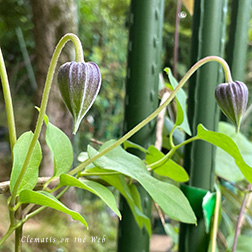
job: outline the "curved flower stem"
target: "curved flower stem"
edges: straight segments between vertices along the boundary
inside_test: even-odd
[[[41,103],[40,110],[35,130],[31,143],[29,148],[22,168],[18,178],[13,189],[10,204],[11,207],[14,207],[15,203],[15,199],[18,191],[19,186],[25,173],[31,157],[33,151],[36,143],[40,135],[41,129],[42,127],[45,114],[49,96],[49,94],[56,66],[61,52],[65,44],[70,40],[72,41],[75,47],[76,55],[76,60],[79,61],[84,61],[83,54],[82,46],[81,43],[76,35],[72,34],[65,34],[67,35],[63,36],[57,45],[53,54],[50,65],[48,71]]]
[[[14,115],[12,101],[10,90],[6,69],[1,49],[0,47],[0,74],[2,85],[3,93],[5,102],[7,118],[8,123],[9,133],[10,143],[11,151],[13,154],[13,148],[16,141],[16,133]]]
[[[170,95],[165,102],[158,107],[154,112],[142,121],[132,129],[116,142],[112,145],[105,149],[95,156],[85,161],[78,166],[74,169],[69,172],[69,175],[73,175],[79,172],[83,169],[88,165],[93,162],[100,157],[104,155],[121,144],[128,139],[143,127],[157,116],[173,99],[176,95],[180,88],[184,87],[183,86],[191,76],[197,69],[203,65],[208,62],[215,61],[221,64],[223,68],[225,73],[225,77],[227,82],[231,82],[232,80],[231,73],[228,65],[225,60],[218,56],[208,56],[195,63],[181,80],[177,86],[171,93]]]

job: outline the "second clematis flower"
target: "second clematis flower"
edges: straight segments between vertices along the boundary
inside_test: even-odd
[[[81,121],[93,104],[100,89],[101,83],[101,74],[99,68],[95,63],[91,62],[76,62],[72,61],[64,64],[59,68],[58,75],[58,83],[61,94],[66,105],[73,116],[74,120],[73,133],[75,135],[79,127]]]
[[[219,84],[215,90],[215,97],[217,101],[218,104],[225,115],[234,123],[236,127],[236,131],[238,132],[240,127],[240,124],[242,116],[246,110],[248,99],[248,89],[246,85],[242,82],[238,81],[237,81],[232,82]]]

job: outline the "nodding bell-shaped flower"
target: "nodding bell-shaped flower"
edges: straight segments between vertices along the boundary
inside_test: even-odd
[[[234,123],[236,127],[236,131],[239,132],[241,118],[244,113],[246,110],[248,99],[248,90],[247,86],[243,83],[239,81],[234,81],[236,82],[223,83],[217,86],[215,90],[215,97],[217,101],[218,104],[225,115]]]
[[[94,102],[99,91],[101,84],[101,74],[99,68],[95,63],[91,62],[76,62],[72,61],[64,64],[59,68],[58,75],[58,83],[61,94],[66,105],[73,116],[74,120],[73,134],[76,134],[82,119],[88,111]]]

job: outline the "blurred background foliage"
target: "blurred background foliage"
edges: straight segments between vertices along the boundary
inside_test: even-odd
[[[82,130],[85,136],[81,148],[85,146],[91,135],[102,141],[120,136],[123,117],[124,95],[124,86],[126,70],[127,58],[128,26],[128,17],[130,0],[123,0],[119,1],[115,0],[77,0],[78,16],[79,36],[83,44],[85,59],[87,61],[94,61],[100,66],[103,80],[102,84],[102,88],[96,101],[82,125]],[[36,68],[34,61],[34,46],[32,11],[29,0],[15,0],[5,1],[1,0],[0,3],[0,42],[5,59],[12,91],[15,99],[15,94],[18,97],[22,96],[22,100],[32,101],[33,90],[27,74],[20,45],[17,38],[17,28],[21,28],[27,49],[34,68]],[[163,66],[172,67],[173,63],[172,57],[174,40],[176,4],[176,0],[166,1],[164,30],[164,35]],[[180,26],[180,56],[178,68],[179,76],[181,76],[188,70],[190,55],[190,50],[191,26],[192,18],[184,6],[182,12]],[[22,130],[29,129],[29,123],[22,128]],[[6,126],[5,120],[1,120],[1,125]]]
[[[83,44],[84,53],[86,61],[95,61],[100,67],[103,81],[101,90],[97,99],[81,125],[80,130],[74,140],[74,147],[77,154],[84,150],[92,137],[102,142],[112,138],[118,138],[121,134],[122,130],[124,103],[124,88],[127,60],[128,24],[128,17],[130,0],[76,0],[79,30],[78,35]],[[34,89],[28,75],[22,50],[23,46],[18,38],[17,29],[21,29],[27,51],[34,70],[36,69],[35,59],[35,46],[33,30],[34,27],[31,0],[0,0],[0,43],[4,56],[12,91],[18,134],[30,129],[32,123],[34,106]],[[108,251],[114,251],[116,240],[116,226],[117,220],[111,217],[111,213],[98,203],[93,204],[85,196],[85,201],[79,200],[86,210],[85,214],[90,213],[89,221],[94,233],[107,234],[107,238],[113,242],[107,244]],[[178,79],[182,77],[190,67],[192,17],[183,4],[180,14],[179,41],[179,56],[177,65]],[[175,24],[177,0],[165,0],[165,14],[163,34],[163,46],[162,57],[163,67],[169,67],[173,70],[173,55]],[[223,221],[221,225],[223,228],[222,232],[231,236],[242,199],[243,194],[232,185],[223,185],[225,196]],[[10,172],[10,161],[7,132],[6,130],[7,124],[2,95],[0,91],[0,172],[1,180],[7,180]],[[249,34],[249,45],[247,61],[245,82],[251,91],[252,69],[252,22],[251,20]],[[251,141],[252,133],[252,116],[247,116],[242,131]],[[90,251],[103,251],[104,247],[97,248],[95,244],[88,244]],[[62,218],[59,222],[63,225],[69,225],[69,229],[73,232],[76,227],[70,224],[68,219],[65,224]],[[43,251],[65,251],[63,250],[54,250],[58,247],[53,246],[49,248],[38,247]],[[250,233],[252,224],[251,218],[247,217],[250,222],[246,226],[246,232]],[[223,250],[228,246],[227,241],[221,236]],[[56,234],[60,227],[55,224],[51,233]],[[46,228],[51,221],[43,214]],[[40,232],[42,225],[40,222],[38,230],[34,233],[43,236]],[[177,224],[173,224],[174,229],[169,233],[177,233]],[[227,26],[230,22],[230,10],[228,9]],[[4,222],[0,227],[0,233],[4,233]],[[238,181],[238,185],[244,187],[244,181]],[[5,198],[1,196],[1,205],[5,204]],[[83,231],[82,226],[76,229]],[[6,210],[2,209],[3,213],[7,214]],[[100,209],[106,212],[101,214]],[[33,221],[39,221],[39,217]],[[30,251],[27,245],[26,251]],[[6,251],[10,251],[6,246]],[[78,251],[83,251],[81,247]],[[229,190],[225,189],[229,186]],[[59,214],[56,213],[58,219]],[[35,224],[31,223],[35,228]]]
[[[118,1],[114,0],[109,2],[104,0],[98,1],[86,0],[88,1],[78,1],[79,17],[79,36],[82,42],[83,40],[84,53],[86,60],[96,62],[100,67],[103,79],[101,91],[94,105],[87,118],[90,127],[92,124],[95,137],[101,140],[105,139],[118,138],[121,133],[121,125],[123,118],[124,83],[126,71],[127,47],[128,34],[127,25],[127,14],[129,10],[129,0]]]

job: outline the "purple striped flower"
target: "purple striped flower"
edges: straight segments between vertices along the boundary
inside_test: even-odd
[[[234,81],[236,82],[223,83],[217,86],[215,90],[215,97],[217,101],[218,104],[223,112],[236,126],[236,131],[238,132],[239,131],[241,118],[244,113],[246,110],[248,99],[248,90],[247,86],[243,83],[239,81]]]
[[[79,127],[80,123],[82,119],[88,111],[94,102],[99,91],[101,84],[101,74],[99,68],[95,63],[91,62],[86,63],[82,62],[76,62],[72,61],[64,64],[59,68],[58,75],[58,83],[60,91],[64,101],[72,115],[73,115],[74,121],[73,133],[75,134]]]

